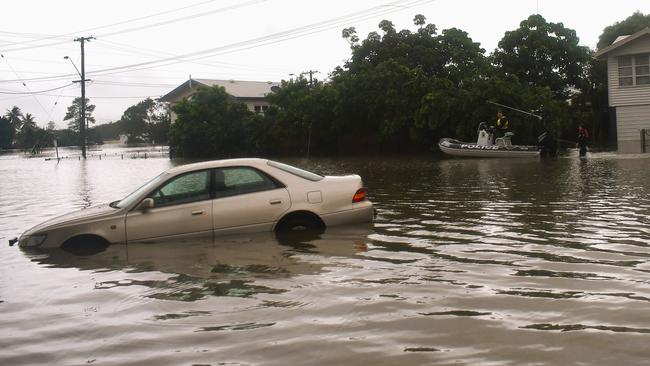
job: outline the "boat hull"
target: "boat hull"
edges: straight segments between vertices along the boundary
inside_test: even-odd
[[[444,138],[439,141],[438,145],[441,151],[452,156],[486,158],[532,158],[540,156],[540,152],[537,146],[513,145],[510,147],[505,147],[493,145],[491,146],[482,146],[475,143],[464,142],[448,138]]]

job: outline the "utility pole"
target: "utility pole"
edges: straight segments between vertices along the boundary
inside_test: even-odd
[[[80,37],[73,40],[80,42],[81,50],[81,70],[80,74],[81,80],[79,81],[81,84],[81,100],[80,123],[79,127],[81,140],[82,155],[85,160],[86,156],[86,109],[85,86],[85,82],[87,81],[85,78],[85,54],[84,47],[85,41],[89,41],[96,38],[91,36],[89,37]]]
[[[310,87],[313,87],[313,74],[318,73],[320,72],[316,70],[309,70],[309,71],[301,73],[301,75],[308,74],[309,74],[309,81]]]
[[[311,141],[312,129],[312,121],[310,121],[308,129],[307,153],[307,158],[309,158],[310,154]],[[309,84],[311,90],[313,87],[313,76],[315,73],[319,73],[319,71],[315,70],[309,70],[309,71],[301,73],[301,75],[309,74]]]

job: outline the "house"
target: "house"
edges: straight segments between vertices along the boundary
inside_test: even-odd
[[[184,98],[188,98],[196,91],[199,86],[204,86],[211,87],[217,85],[223,87],[228,94],[235,100],[242,102],[247,106],[250,111],[258,113],[263,113],[269,108],[269,103],[265,100],[265,96],[270,93],[281,84],[274,82],[242,81],[232,80],[193,79],[191,78],[167,94],[160,98],[160,101],[168,103],[170,106],[180,101]],[[170,114],[172,123],[176,120],[176,116],[170,108]]]
[[[628,36],[618,37],[611,45],[598,51],[595,56],[598,58],[607,60],[608,86],[608,93],[609,105],[614,111],[611,116],[615,118],[617,135],[618,151],[622,153],[631,153],[650,152],[650,28],[646,28],[636,33]]]

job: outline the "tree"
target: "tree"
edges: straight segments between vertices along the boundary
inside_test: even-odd
[[[38,127],[32,115],[28,113],[23,116],[23,118],[20,131],[16,134],[16,144],[19,148],[28,149],[33,153],[38,152],[42,147],[49,146],[52,138],[51,132]]]
[[[15,131],[21,130],[20,129],[22,125],[22,121],[24,117],[22,112],[20,108],[16,106],[15,106],[11,109],[6,111],[5,116],[10,122]]]
[[[68,121],[68,128],[73,131],[79,132],[79,128],[81,119],[80,115],[81,113],[81,99],[82,98],[78,97],[73,100],[72,104],[68,107],[67,111],[64,117],[64,121]],[[95,119],[92,115],[95,109],[95,105],[89,104],[88,98],[86,98],[86,119],[88,123],[95,123]]]
[[[549,23],[540,15],[532,15],[527,19],[521,22],[517,30],[506,32],[493,55],[494,62],[504,73],[515,75],[522,81],[531,85],[550,88],[556,97],[565,99],[569,97],[573,89],[578,88],[585,79],[585,71],[589,58],[588,48],[579,45],[579,40],[574,30],[567,28],[561,23]]]
[[[15,137],[15,134],[19,131],[22,125],[23,114],[20,108],[15,106],[11,109],[6,111],[5,116],[8,121],[9,121],[10,125],[10,129],[8,139],[12,144]]]
[[[483,49],[462,30],[453,28],[445,30],[439,35],[434,24],[427,24],[424,16],[416,15],[413,22],[418,28],[417,32],[402,30],[397,32],[390,21],[384,20],[378,25],[383,35],[372,31],[366,39],[351,47],[352,55],[343,68],[337,68],[331,75],[332,80],[328,88],[333,90],[334,105],[328,108],[336,114],[331,117],[334,131],[356,142],[363,141],[376,144],[373,148],[382,150],[429,149],[440,137],[454,133],[457,126],[463,126],[461,135],[465,135],[465,124],[471,124],[466,133],[475,135],[476,124],[481,120],[471,113],[478,110],[478,104],[485,104],[484,96],[468,89],[477,85],[473,79],[487,79],[493,72]],[[433,100],[449,106],[443,119],[430,108]],[[473,100],[463,100],[465,94],[477,95]],[[333,146],[341,146],[339,137],[338,145],[335,140]],[[453,95],[458,95],[457,99],[447,98]]]
[[[54,121],[49,121],[47,124],[46,130],[47,129],[49,131],[54,131],[56,129],[56,125]]]
[[[176,122],[170,126],[170,146],[173,154],[184,157],[223,157],[240,156],[246,154],[250,148],[245,144],[246,138],[246,132],[245,125],[248,119],[253,118],[254,114],[248,110],[245,104],[232,100],[223,87],[216,86],[212,87],[199,87],[190,99],[184,99],[172,107],[177,116]]]
[[[11,123],[9,119],[4,117],[0,117],[0,149],[7,149],[11,148],[13,141],[14,134],[15,132]]]
[[[615,41],[617,37],[624,35],[631,35],[647,27],[650,27],[650,14],[645,15],[639,11],[637,11],[624,20],[616,23],[605,28],[599,38],[597,48],[601,49],[610,45]]]
[[[123,131],[127,133],[129,141],[140,141],[144,139],[157,142],[166,142],[170,123],[166,108],[161,102],[157,102],[150,98],[148,98],[135,105],[130,107],[124,112],[120,122]]]

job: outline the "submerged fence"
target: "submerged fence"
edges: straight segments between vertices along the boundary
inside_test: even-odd
[[[169,146],[157,146],[159,147],[135,148],[124,148],[100,150],[89,150],[86,155],[87,160],[106,160],[111,159],[116,160],[133,159],[170,158]],[[74,160],[79,160],[83,159],[80,153],[76,150],[62,149],[57,152],[53,149],[49,149],[39,154],[34,154],[29,157],[36,158],[43,158],[47,161]]]
[[[650,152],[650,130],[645,129],[641,129],[640,132],[641,152],[643,153]]]

